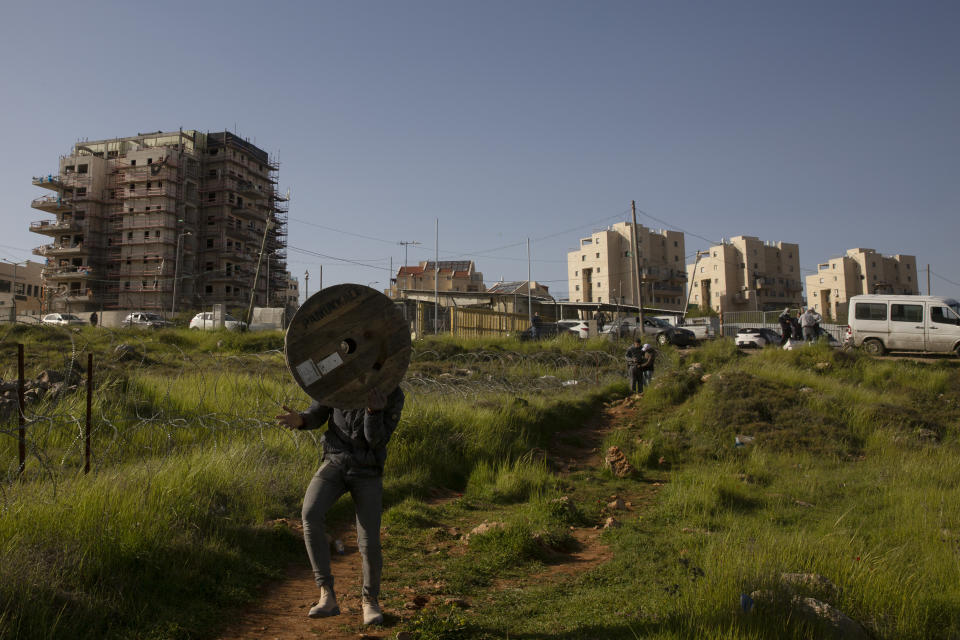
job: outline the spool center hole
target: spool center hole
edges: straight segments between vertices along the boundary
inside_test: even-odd
[[[350,354],[356,351],[357,346],[356,341],[351,338],[347,338],[341,342],[340,347],[340,352],[345,355]]]

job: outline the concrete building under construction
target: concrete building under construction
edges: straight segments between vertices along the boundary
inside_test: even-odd
[[[33,178],[34,185],[54,192],[34,200],[31,206],[56,217],[30,223],[30,231],[50,237],[52,241],[32,251],[47,260],[43,272],[45,310],[93,311],[104,309],[131,309],[170,312],[221,303],[229,307],[246,306],[253,291],[255,305],[282,307],[287,294],[286,247],[287,198],[277,192],[278,163],[248,141],[230,132],[208,133],[182,129],[76,144],[68,155],[61,157],[57,172]],[[261,273],[255,280],[258,261]]]

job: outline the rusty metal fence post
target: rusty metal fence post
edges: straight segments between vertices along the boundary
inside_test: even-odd
[[[25,466],[26,451],[25,444],[25,405],[24,388],[25,384],[24,377],[24,344],[18,343],[18,417],[18,454],[19,468],[18,472],[21,477],[24,472]]]
[[[84,474],[89,473],[90,469],[91,445],[92,402],[93,386],[93,353],[88,353],[87,378],[86,418],[85,441],[85,455]]]

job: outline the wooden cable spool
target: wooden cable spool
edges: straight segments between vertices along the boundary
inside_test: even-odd
[[[288,327],[285,339],[286,362],[296,382],[309,396],[327,406],[345,409],[366,407],[369,390],[375,389],[387,395],[400,383],[408,367],[411,353],[411,342],[408,324],[395,303],[383,294],[371,288],[355,284],[342,284],[326,288],[311,296],[296,312]]]

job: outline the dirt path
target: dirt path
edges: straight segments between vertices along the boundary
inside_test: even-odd
[[[291,640],[381,638],[395,638],[397,623],[413,612],[384,610],[385,627],[377,629],[365,629],[361,623],[360,593],[361,589],[360,564],[361,560],[357,547],[355,530],[337,532],[345,547],[343,555],[333,554],[331,566],[335,577],[337,596],[342,612],[340,616],[315,620],[309,619],[306,613],[319,594],[304,552],[303,561],[290,565],[283,580],[265,587],[261,599],[239,613],[238,619],[221,634],[218,640]],[[562,474],[599,466],[602,462],[601,444],[607,433],[618,425],[628,422],[636,413],[633,401],[628,398],[608,406],[577,430],[563,434],[545,453]],[[611,558],[611,550],[598,542],[601,529],[585,528],[570,531],[577,543],[576,551],[559,555],[541,572],[510,583],[512,587],[562,580],[588,570]],[[416,590],[408,586],[397,590],[412,597]],[[295,529],[299,528],[299,522],[288,519],[287,524]],[[429,599],[442,602],[444,598],[434,593]],[[630,508],[620,514],[622,518],[630,518]],[[396,585],[384,584],[384,590],[397,589]],[[620,496],[629,503],[631,496]],[[438,503],[447,499],[438,497]]]

